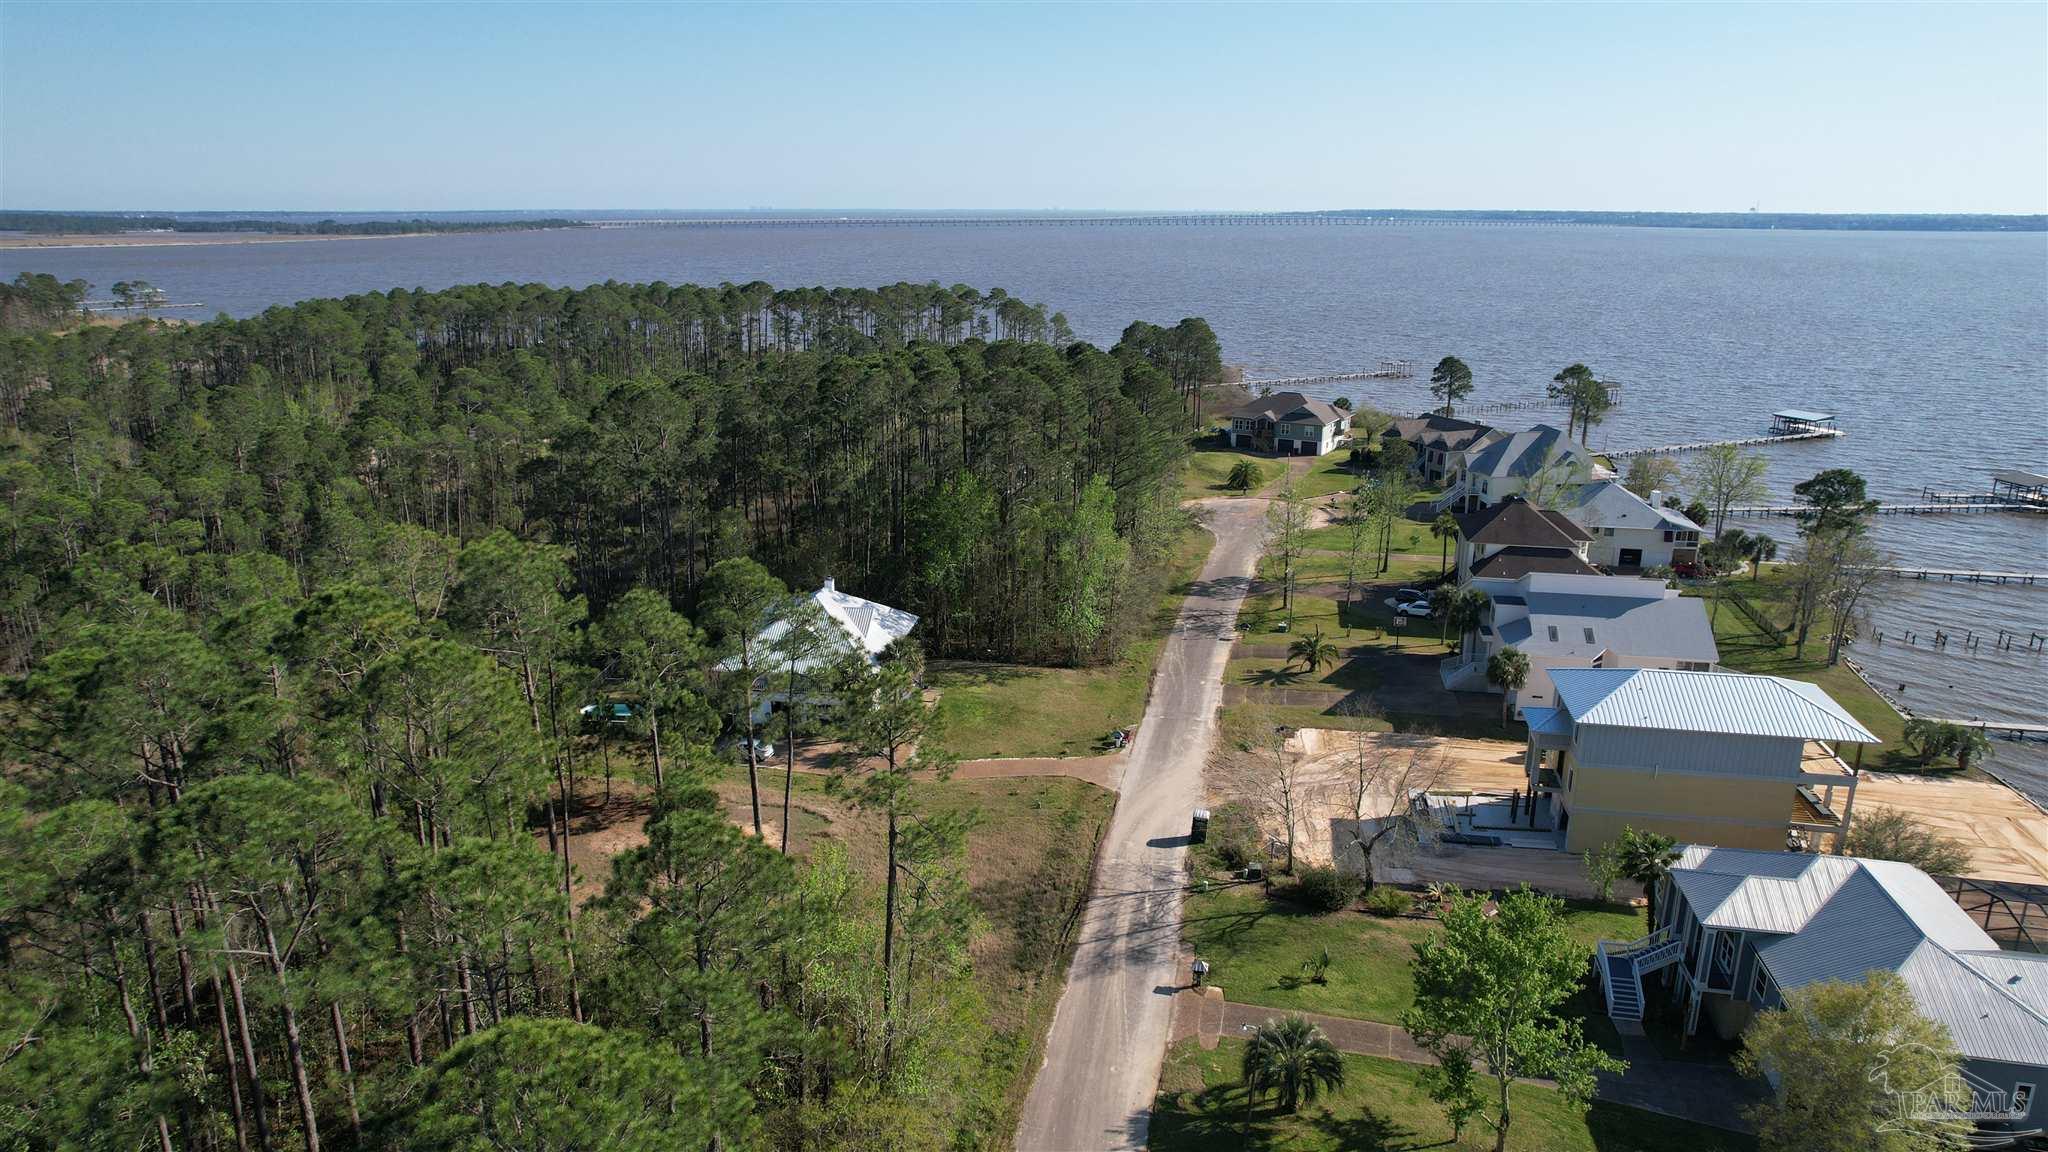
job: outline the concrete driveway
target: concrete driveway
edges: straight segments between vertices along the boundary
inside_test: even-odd
[[[1045,1059],[1025,1103],[1015,1144],[1023,1152],[1072,1152],[1145,1148],[1162,1061],[1172,1027],[1174,994],[1184,979],[1178,960],[1189,813],[1203,802],[1203,766],[1211,749],[1238,609],[1249,589],[1264,530],[1265,500],[1221,499],[1201,502],[1216,543],[1159,657],[1144,718],[1118,784],[1119,802],[1103,844],[1067,982],[1048,1038]]]

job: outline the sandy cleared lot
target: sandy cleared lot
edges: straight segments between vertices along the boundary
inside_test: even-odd
[[[1929,778],[1893,773],[1865,772],[1857,790],[1856,802],[1859,813],[1874,805],[1903,809],[1931,828],[1968,846],[1974,856],[1971,876],[2033,884],[2048,884],[2048,816],[2013,790],[1993,781]]]
[[[1904,809],[1935,830],[1964,844],[1973,854],[1972,877],[2048,885],[2048,815],[2011,789],[1992,781],[1931,778],[1895,773],[1865,772],[1855,798],[1859,813],[1878,806]],[[1339,730],[1303,729],[1295,745],[1306,758],[1303,773],[1310,799],[1297,832],[1307,858],[1320,863],[1331,860],[1333,835],[1348,846],[1352,797],[1345,783],[1352,773],[1353,734]],[[1442,758],[1445,767],[1434,790],[1508,793],[1525,786],[1522,745],[1514,742],[1374,733],[1368,736],[1369,754]],[[1368,815],[1383,815],[1391,811],[1396,798],[1386,793],[1372,798]]]

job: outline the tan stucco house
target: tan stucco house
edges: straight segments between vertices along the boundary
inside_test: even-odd
[[[1858,774],[1833,748],[1880,741],[1817,686],[1778,677],[1659,669],[1555,668],[1549,673],[1558,697],[1555,706],[1525,708],[1530,737],[1525,757],[1532,827],[1550,828],[1565,851],[1586,852],[1610,842],[1629,826],[1686,842],[1777,851],[1797,846],[1839,852],[1851,821]]]

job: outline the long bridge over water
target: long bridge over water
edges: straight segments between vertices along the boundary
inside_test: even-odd
[[[1338,215],[1318,212],[1227,213],[1169,213],[1114,215],[924,216],[902,215],[794,215],[627,219],[584,221],[596,228],[635,227],[735,228],[904,227],[1021,227],[1160,226],[1387,226],[1507,228],[1591,227],[1575,221],[1479,220]]]

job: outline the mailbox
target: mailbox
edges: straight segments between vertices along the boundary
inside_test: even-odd
[[[1205,842],[1210,816],[1208,809],[1194,809],[1192,817],[1189,836],[1190,843],[1199,844]]]

